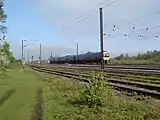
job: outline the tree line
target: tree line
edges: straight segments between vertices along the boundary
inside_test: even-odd
[[[131,56],[127,54],[122,54],[110,60],[112,61],[108,64],[160,64],[160,51],[156,50],[152,50],[154,51],[148,51],[144,53],[138,53],[137,55],[133,56]]]

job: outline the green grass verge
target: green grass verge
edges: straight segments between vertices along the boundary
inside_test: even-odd
[[[43,86],[40,82],[36,80],[37,78],[32,74],[27,71],[25,71],[20,67],[18,67],[14,69],[8,69],[6,73],[5,79],[1,80],[0,81],[0,99],[4,96],[7,91],[11,89],[15,89],[15,93],[12,94],[0,107],[0,120],[30,120],[31,115],[32,113],[33,105],[35,104],[35,100],[36,92],[37,88]]]
[[[138,101],[134,98],[127,98],[121,97],[115,94],[113,90],[107,87],[105,91],[106,97],[100,98],[106,101],[104,105],[98,107],[98,111],[94,107],[90,108],[84,101],[80,101],[81,95],[79,91],[83,89],[83,85],[61,77],[56,76],[46,75],[26,70],[25,71],[21,68],[14,69],[8,69],[5,79],[0,81],[0,90],[3,94],[7,91],[14,87],[15,93],[9,98],[8,98],[0,108],[0,120],[31,120],[33,110],[33,106],[35,106],[37,101],[36,102],[37,91],[40,87],[43,91],[43,116],[42,114],[43,120],[160,120],[160,102],[156,100],[150,100],[146,99]],[[92,93],[94,91],[89,91]]]

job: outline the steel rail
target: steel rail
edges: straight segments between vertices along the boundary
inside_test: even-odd
[[[130,81],[144,82],[147,83],[160,84],[160,78],[156,77],[141,76],[128,75],[122,74],[109,73],[105,72],[104,75],[104,77],[114,79],[112,78],[117,79],[124,79]],[[81,72],[83,71],[77,71],[79,70],[75,71],[74,69],[59,69],[59,68],[57,69],[61,71],[78,72],[84,74],[85,73],[86,74],[90,74],[90,71],[85,71]],[[45,68],[47,67],[37,66],[41,68]]]
[[[149,85],[137,83],[131,82],[126,82],[118,80],[108,80],[108,84],[113,87],[117,89],[123,89],[129,91],[136,91],[138,93],[142,94],[149,95],[156,98],[160,98],[160,86],[153,85]],[[58,75],[66,77],[75,79],[86,82],[90,82],[88,80],[91,76],[86,75],[82,74],[81,75],[77,73],[76,75],[76,73],[64,72],[56,70],[51,70],[43,68],[32,66],[31,67],[32,69],[40,72],[44,72],[46,73]]]
[[[125,69],[135,69],[150,70],[160,70],[160,65],[151,65],[153,66],[149,65],[142,65],[144,66],[140,65],[107,65],[103,66],[106,68],[110,68]],[[75,67],[92,67],[95,68],[93,67],[97,68],[101,66],[99,65],[95,65],[81,64],[69,64],[63,65],[65,64],[48,64],[51,65],[60,66],[64,67],[62,66],[68,67],[66,66]]]
[[[137,74],[150,75],[160,75],[160,69],[154,70],[156,69],[139,69],[133,68],[135,69],[131,68],[122,68],[124,67],[119,68],[113,67],[115,68],[109,67],[108,68],[104,68],[103,72],[104,71],[110,72],[123,73]],[[101,71],[103,70],[99,69],[99,67],[82,66],[74,66],[60,65],[52,65],[55,67],[64,68],[73,69],[88,70]]]
[[[153,75],[157,76],[158,75],[159,77],[160,73],[160,70],[145,70],[131,69],[118,69],[110,68],[106,68],[103,70],[98,69],[100,68],[94,67],[80,67],[66,66],[57,65],[53,66],[50,67],[53,67],[64,68],[62,69],[66,68],[69,69],[86,70],[101,71],[109,72],[118,73],[124,73],[131,74],[135,74],[139,75],[137,74],[145,75],[150,76],[148,75]]]
[[[158,77],[149,76],[151,77],[148,76],[134,76],[134,79],[136,77],[137,79],[141,79],[142,77],[146,79],[147,79],[151,80],[149,79],[156,80],[154,81],[160,80],[160,75],[158,79]],[[117,74],[106,71],[106,75],[109,75],[121,77],[133,77],[133,75],[119,74]],[[49,68],[58,68],[59,69],[60,68],[64,70],[67,69],[65,70],[70,71],[72,71],[79,70],[80,73],[81,68],[80,71],[79,69],[67,68],[64,69],[64,66],[63,68],[56,66],[58,67],[48,67]],[[48,68],[46,67],[48,66],[41,66],[39,67]],[[86,68],[85,71],[86,69],[85,73],[86,72],[90,72],[90,70],[88,71],[87,70]]]
[[[157,90],[160,90],[160,86],[155,86],[155,84],[154,84],[150,85],[152,84],[148,85],[146,83],[144,87],[144,84],[139,84],[132,81],[128,81],[126,80],[124,81],[111,78],[112,79],[108,79],[108,76],[107,78],[109,82],[123,83],[124,84],[136,86],[143,87],[151,89],[153,88]],[[39,69],[51,72],[58,72],[62,74],[66,74],[75,76],[79,76],[87,78],[89,77],[90,79],[91,75],[92,74],[86,74],[82,73],[84,74],[79,74],[72,72],[73,73],[69,72],[62,71],[49,69],[43,68],[41,68]],[[144,81],[137,81],[142,83]],[[106,78],[105,74],[104,77],[105,78]],[[98,76],[97,78],[99,79]]]

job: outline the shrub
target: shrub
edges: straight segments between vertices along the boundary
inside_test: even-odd
[[[93,78],[89,78],[89,84],[85,84],[81,91],[82,98],[85,104],[86,104],[90,107],[95,107],[104,105],[105,101],[105,99],[104,99],[106,95],[106,80],[105,82],[102,74],[104,73],[102,73],[99,75],[95,75],[94,71],[92,77]]]

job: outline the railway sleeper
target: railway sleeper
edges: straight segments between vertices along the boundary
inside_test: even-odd
[[[115,80],[109,80],[109,82],[115,83],[119,83],[128,85],[137,86],[143,88],[147,88],[147,89],[160,91],[160,86],[149,85],[136,83],[134,82],[125,81]],[[53,74],[53,72],[54,72],[58,73],[57,72],[61,75],[65,76],[66,77],[72,77],[73,79],[73,76],[86,78],[91,78],[91,76],[85,75],[81,74],[83,75],[81,75],[74,73],[68,73],[67,71],[67,73],[60,71],[48,70],[39,68],[43,71],[41,72],[45,71],[44,72],[48,71],[46,72],[49,73]],[[96,77],[98,79],[102,79],[97,77]],[[79,78],[81,79],[83,78]]]
[[[139,95],[145,95],[150,96],[155,98],[160,99],[160,92],[154,91],[155,90],[150,90],[143,88],[136,87],[134,86],[135,87],[121,84],[113,83],[108,84],[118,90],[120,89],[123,90],[130,92],[135,92]]]
[[[160,86],[157,86],[144,84],[137,83],[125,81],[115,80],[109,80],[109,82],[113,83],[117,83],[121,84],[130,85],[138,87],[145,88],[151,90],[155,90],[159,92],[160,92]]]

